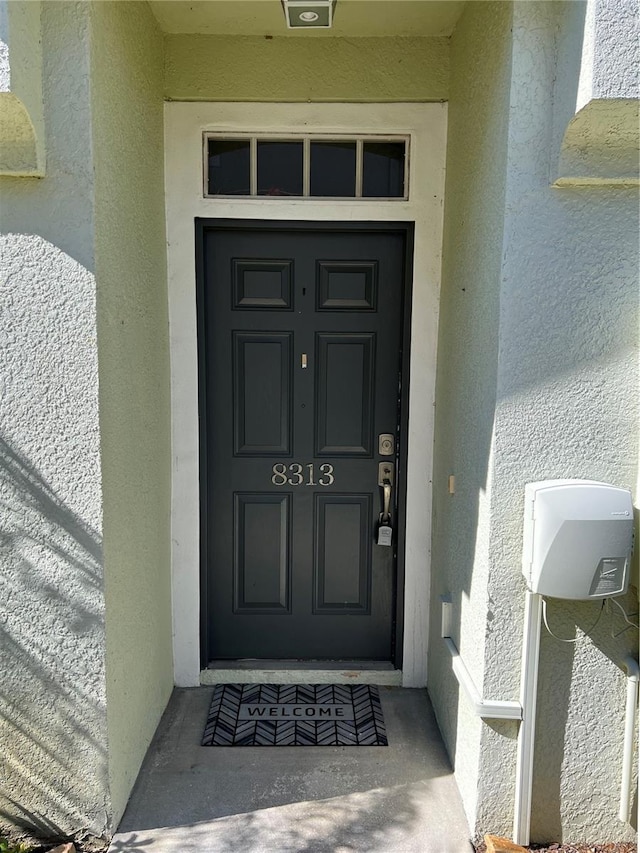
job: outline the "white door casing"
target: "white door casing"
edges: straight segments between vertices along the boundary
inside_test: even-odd
[[[446,104],[336,104],[188,103],[172,102],[165,105],[165,168],[169,311],[171,362],[172,453],[172,514],[171,518],[174,675],[176,686],[200,685],[200,608],[198,398],[195,244],[195,217],[273,220],[406,221],[415,223],[410,369],[402,686],[423,687],[426,683],[431,541],[432,466],[438,303],[440,281],[446,139]],[[405,135],[410,137],[409,198],[405,201],[250,198],[205,198],[203,194],[203,132],[297,134],[366,134]]]

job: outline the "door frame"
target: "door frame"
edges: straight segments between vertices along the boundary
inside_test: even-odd
[[[400,603],[404,625],[402,648],[402,685],[409,687],[425,687],[426,673],[430,577],[432,482],[436,347],[441,258],[446,140],[446,103],[340,104],[188,103],[165,103],[165,168],[172,436],[172,509],[171,513],[174,680],[178,686],[196,686],[201,683],[200,646],[200,486],[195,238],[194,222],[197,218],[290,221],[412,223],[415,227],[411,325],[410,372],[406,450],[407,462],[404,558],[404,601]],[[409,199],[389,201],[261,198],[225,199],[203,197],[203,132],[324,133],[406,135],[410,140]]]
[[[414,232],[414,222],[391,222],[287,221],[236,219],[197,218],[195,222],[197,326],[198,346],[200,521],[200,665],[203,670],[208,666],[209,630],[210,623],[208,585],[209,578],[208,503],[209,490],[207,456],[208,440],[206,362],[205,269],[204,232],[209,229],[219,231],[258,230],[279,232],[283,230],[318,233],[335,232],[342,234],[379,232],[401,234],[405,240],[401,299],[400,338],[402,348],[399,423],[393,425],[398,427],[399,445],[397,483],[401,484],[397,494],[396,541],[396,560],[393,587],[391,659],[397,669],[402,669],[403,652],[405,537],[407,451],[410,380],[411,313]]]

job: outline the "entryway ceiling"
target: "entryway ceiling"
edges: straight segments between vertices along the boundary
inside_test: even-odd
[[[175,0],[149,0],[149,4],[162,30],[167,33],[194,33],[214,35],[263,35],[300,37],[429,36],[446,36],[451,34],[465,4],[456,0],[338,0],[333,27],[329,30],[303,29],[287,30],[281,0]]]

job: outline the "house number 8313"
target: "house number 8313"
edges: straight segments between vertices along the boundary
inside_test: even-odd
[[[293,463],[287,467],[285,463],[275,463],[272,468],[272,472],[271,482],[276,486],[283,486],[287,484],[294,486],[313,486],[317,485],[322,486],[331,486],[334,482],[334,478],[333,474],[334,470],[333,465],[326,463],[321,464],[319,467],[320,474],[316,481],[315,476],[314,464],[310,463],[303,465],[299,463]]]

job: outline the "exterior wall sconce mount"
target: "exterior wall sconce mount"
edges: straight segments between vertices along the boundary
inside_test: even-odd
[[[301,0],[281,0],[284,10],[288,28],[331,28],[337,0],[312,0],[308,2]]]

